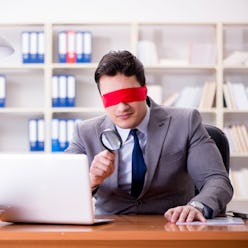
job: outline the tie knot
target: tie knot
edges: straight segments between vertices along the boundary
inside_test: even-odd
[[[130,134],[133,136],[137,136],[137,133],[138,129],[131,129]]]

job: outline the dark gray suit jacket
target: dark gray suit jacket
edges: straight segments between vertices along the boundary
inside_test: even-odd
[[[150,118],[148,126],[148,133],[146,149],[147,172],[145,177],[144,188],[137,200],[129,194],[120,190],[118,186],[118,151],[116,158],[116,164],[115,172],[100,185],[95,195],[96,201],[96,214],[162,214],[170,208],[186,204],[191,200],[200,201],[213,209],[213,217],[224,209],[226,205],[232,198],[233,190],[220,154],[215,144],[209,136],[202,125],[200,115],[198,110],[170,108],[159,106],[150,99]],[[89,163],[91,163],[95,155],[105,149],[99,141],[100,133],[105,129],[114,127],[110,119],[106,115],[80,122],[76,125],[73,139],[69,147],[66,152],[71,153],[84,153],[88,155]],[[195,185],[201,193],[195,196]]]

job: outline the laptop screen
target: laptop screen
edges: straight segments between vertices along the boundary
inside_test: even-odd
[[[0,217],[1,221],[16,222],[43,223],[66,224],[90,224],[94,222],[94,213],[93,209],[92,196],[89,179],[89,168],[87,156],[82,154],[0,154],[0,205],[1,213]]]

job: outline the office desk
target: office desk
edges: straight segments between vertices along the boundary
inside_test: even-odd
[[[221,248],[248,248],[248,221],[243,225],[215,226],[207,226],[203,225],[197,226],[180,226],[166,222],[163,216],[113,216],[114,222],[107,224],[95,226],[50,225],[14,224],[0,223],[0,248],[6,247],[10,248],[17,247],[21,248],[36,247],[57,247],[61,248],[70,247],[70,248],[77,247],[119,247],[117,248],[147,247],[151,248],[155,247],[178,248],[176,247],[188,248],[212,248],[216,247]]]

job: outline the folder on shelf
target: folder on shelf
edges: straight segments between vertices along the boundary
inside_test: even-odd
[[[30,63],[37,63],[38,47],[38,36],[37,32],[30,32]]]
[[[55,107],[75,107],[76,89],[76,83],[75,76],[73,75],[66,75],[62,74],[60,75],[53,75],[52,82],[52,106]]]
[[[83,34],[83,62],[84,62],[88,63],[92,61],[92,33],[88,31],[85,31]]]
[[[44,133],[45,129],[44,120],[42,119],[38,119],[37,122],[38,131],[37,138],[37,151],[44,151],[44,145],[45,137]]]
[[[84,38],[83,40],[84,33],[80,31],[79,31],[77,32],[76,33],[76,63],[80,63],[84,62],[83,52],[84,48]]]
[[[73,135],[74,131],[75,121],[74,119],[68,119],[67,122],[67,147],[68,147],[70,142],[71,142]]]
[[[30,119],[29,122],[29,145],[30,151],[44,151],[44,120],[42,119]]]
[[[5,107],[6,93],[6,79],[4,75],[0,75],[0,107]]]
[[[67,123],[65,119],[60,119],[59,122],[59,133],[58,137],[59,143],[59,151],[63,151],[67,148],[68,144],[67,139]]]
[[[66,100],[66,107],[75,107],[75,101],[76,87],[75,76],[71,75],[67,75],[67,83]]]
[[[38,44],[37,59],[37,63],[44,63],[45,53],[45,39],[44,32],[38,32]]]
[[[52,131],[51,129],[52,148],[52,152],[58,152],[60,151],[59,142],[59,119],[55,118],[53,119],[52,120],[52,124],[51,122],[52,128],[51,126]]]
[[[30,47],[29,32],[22,32],[22,62],[25,63],[30,63],[30,49],[29,49]]]
[[[38,129],[37,125],[37,121],[35,119],[31,119],[30,121],[29,119],[29,143],[30,151],[36,151],[37,149],[37,129]]]
[[[55,107],[59,107],[59,76],[57,75],[53,75],[52,80],[52,106]]]
[[[75,47],[76,41],[76,36],[75,31],[68,31],[67,34],[67,40],[66,38],[67,43],[66,60],[67,63],[75,63],[76,61],[76,45]]]
[[[63,31],[58,33],[58,59],[59,63],[66,63],[66,57],[67,45],[66,38],[67,34],[66,36],[66,31]]]
[[[58,93],[59,99],[59,107],[66,107],[66,103],[67,87],[67,76],[65,75],[60,75],[59,78],[59,95]]]
[[[34,31],[30,32],[26,31],[22,33],[22,62],[25,63],[44,63],[45,51],[44,46],[45,48],[44,32],[38,32]]]

